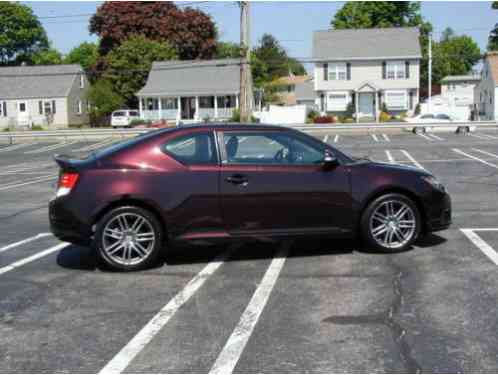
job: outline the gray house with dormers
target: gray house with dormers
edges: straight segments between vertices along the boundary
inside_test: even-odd
[[[70,65],[23,66],[0,67],[0,128],[27,128],[37,125],[49,128],[58,128],[89,123],[87,97],[89,83],[85,74],[80,65],[72,64]]]
[[[403,113],[412,114],[419,100],[420,64],[422,56],[419,39],[419,28],[402,28],[359,29],[315,31],[313,37],[314,87],[316,104],[320,112],[339,115],[344,114],[351,102],[357,121],[366,120],[377,120],[381,109],[384,104],[390,113]]]

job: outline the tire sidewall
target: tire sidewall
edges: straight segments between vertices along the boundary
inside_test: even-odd
[[[147,268],[154,264],[157,259],[163,244],[163,233],[160,223],[154,214],[140,207],[128,206],[122,206],[114,209],[105,214],[98,222],[94,238],[94,247],[99,258],[104,264],[114,270],[127,271],[134,271]],[[108,222],[116,216],[124,213],[131,213],[142,216],[149,221],[153,228],[156,238],[153,249],[147,257],[140,263],[132,265],[124,265],[116,262],[103,250],[103,231]]]
[[[361,217],[360,230],[361,236],[368,248],[375,251],[393,253],[407,251],[417,239],[421,231],[422,224],[421,221],[421,216],[417,205],[408,197],[402,194],[392,193],[382,195],[372,201],[364,211]],[[373,237],[370,231],[370,219],[376,208],[387,200],[396,200],[405,203],[410,206],[414,213],[416,226],[415,231],[411,239],[406,244],[399,248],[392,249],[392,248],[385,247],[378,243]]]

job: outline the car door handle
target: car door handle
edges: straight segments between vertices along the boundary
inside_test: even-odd
[[[246,186],[248,183],[248,179],[246,176],[237,174],[227,177],[225,180],[230,183],[237,185],[242,185]]]

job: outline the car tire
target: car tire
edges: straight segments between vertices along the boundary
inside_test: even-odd
[[[100,219],[97,224],[94,239],[94,245],[98,256],[101,262],[112,269],[123,271],[134,271],[148,268],[155,264],[161,251],[163,244],[163,229],[157,217],[149,211],[139,207],[131,206],[123,206],[111,210]]]
[[[416,134],[422,134],[426,133],[426,128],[424,127],[416,127],[413,129],[413,133]]]
[[[395,193],[380,196],[368,204],[361,217],[360,226],[360,233],[366,250],[370,250],[387,253],[400,252],[407,250],[416,240],[420,234],[422,225],[420,213],[416,205],[411,199],[404,195]],[[396,217],[398,213],[401,217]],[[402,208],[405,210],[403,214]],[[385,215],[385,219],[381,217]]]

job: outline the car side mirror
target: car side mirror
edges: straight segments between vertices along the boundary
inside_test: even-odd
[[[338,165],[339,163],[337,158],[332,154],[328,151],[326,151],[324,155],[324,157],[322,161],[322,165],[325,169],[329,169],[334,167]]]

